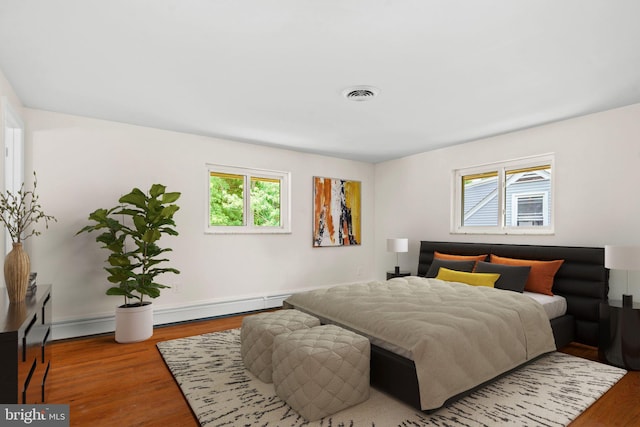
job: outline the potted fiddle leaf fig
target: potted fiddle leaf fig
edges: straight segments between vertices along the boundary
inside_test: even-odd
[[[109,209],[98,209],[91,213],[88,218],[93,223],[82,228],[77,234],[96,231],[102,232],[94,239],[109,251],[106,270],[109,274],[108,281],[115,285],[106,290],[106,294],[123,297],[125,303],[116,308],[116,323],[115,340],[122,343],[143,341],[153,335],[153,314],[151,301],[146,300],[159,297],[162,289],[170,287],[158,282],[158,276],[168,273],[179,274],[177,269],[160,265],[169,261],[164,254],[173,250],[167,247],[163,248],[158,245],[158,241],[165,235],[178,236],[174,216],[180,207],[175,203],[180,196],[180,192],[166,192],[166,186],[159,184],[153,184],[146,194],[136,187],[131,192],[120,197],[118,205]]]

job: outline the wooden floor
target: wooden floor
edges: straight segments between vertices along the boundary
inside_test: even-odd
[[[126,344],[116,344],[113,335],[102,336],[54,342],[52,346],[52,366],[49,381],[48,403],[70,404],[71,426],[123,426],[177,426],[199,426],[178,386],[166,367],[155,345],[157,342],[183,337],[240,327],[242,316],[187,323],[168,327],[156,328],[152,338],[142,343]],[[570,427],[619,426],[640,426],[640,372],[631,372],[626,375],[604,396],[572,423]],[[597,361],[597,351],[593,348],[580,345],[572,345],[562,350],[568,353]]]

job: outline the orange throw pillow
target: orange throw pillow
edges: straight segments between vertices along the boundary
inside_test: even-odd
[[[490,258],[491,263],[507,265],[524,266],[532,266],[525,286],[525,290],[531,292],[549,295],[553,295],[552,290],[555,275],[565,260],[542,261],[534,260],[516,259],[501,257],[492,254]]]
[[[481,255],[460,255],[446,254],[434,251],[434,258],[438,259],[449,260],[469,261],[473,260],[475,263],[473,270],[474,272],[479,261],[485,261],[487,257],[487,254]]]

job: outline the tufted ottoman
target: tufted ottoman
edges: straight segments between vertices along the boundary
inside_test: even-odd
[[[369,396],[370,352],[370,344],[367,338],[334,325],[325,325],[275,336],[273,348],[273,378],[276,394],[308,421],[314,421],[367,400]]]
[[[272,312],[248,316],[243,319],[241,330],[241,354],[244,365],[254,375],[267,384],[272,382],[272,347],[274,337],[282,333],[294,331],[300,329],[306,329],[320,325],[320,321],[312,316],[294,309],[285,309]]]

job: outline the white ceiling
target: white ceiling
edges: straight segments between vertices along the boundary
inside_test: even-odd
[[[631,0],[217,0],[0,0],[0,67],[26,107],[66,113],[330,155],[343,158],[377,162],[554,121],[640,102],[640,0]],[[366,102],[348,101],[341,93],[351,85],[370,85],[381,89],[378,96]]]

